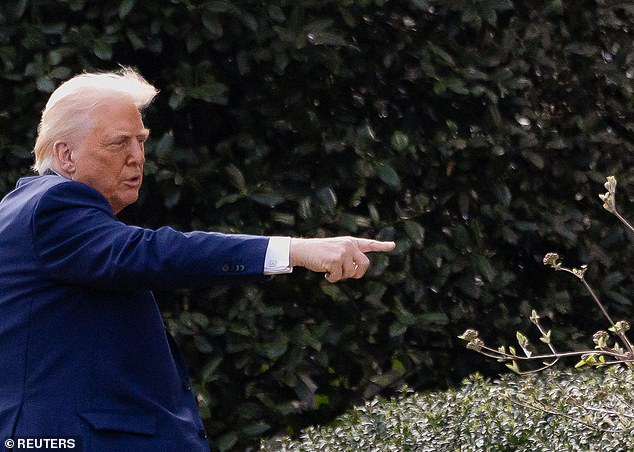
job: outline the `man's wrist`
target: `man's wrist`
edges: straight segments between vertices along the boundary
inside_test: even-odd
[[[291,238],[289,252],[289,265],[292,267],[300,266],[304,266],[303,257],[303,251],[306,239],[298,238]]]

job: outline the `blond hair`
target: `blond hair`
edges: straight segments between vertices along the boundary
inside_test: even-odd
[[[158,90],[132,69],[123,67],[120,71],[99,73],[83,73],[72,78],[60,85],[51,95],[43,111],[38,128],[38,135],[33,151],[35,158],[33,169],[41,174],[47,171],[52,162],[54,142],[61,140],[69,141],[81,138],[81,134],[89,130],[91,122],[91,114],[97,106],[106,101],[113,100],[129,99],[141,111],[151,103]]]

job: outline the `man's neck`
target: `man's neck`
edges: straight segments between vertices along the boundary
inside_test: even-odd
[[[71,178],[69,176],[64,173],[64,172],[59,170],[59,169],[52,166],[48,168],[44,174],[47,175],[47,174],[52,175],[56,175],[67,178]]]

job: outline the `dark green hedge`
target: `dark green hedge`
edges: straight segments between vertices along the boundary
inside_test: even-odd
[[[634,122],[632,118],[634,5],[607,1],[448,0],[164,1],[21,0],[0,5],[0,192],[6,193],[28,169],[39,114],[52,88],[77,71],[133,66],[163,91],[145,118],[152,131],[142,199],[124,213],[124,221],[151,226],[169,224],[178,228],[298,236],[355,235],[397,240],[399,249],[390,256],[376,256],[366,279],[332,286],[302,270],[262,285],[228,285],[211,290],[159,294],[168,327],[177,335],[191,363],[203,414],[216,442],[225,449],[283,428],[324,420],[348,406],[406,379],[414,387],[444,386],[475,370],[494,372],[498,367],[463,349],[456,336],[467,327],[477,327],[490,344],[527,325],[531,307],[552,320],[554,341],[570,345],[596,326],[597,311],[571,280],[541,267],[543,253],[557,250],[569,265],[590,264],[589,275],[615,318],[631,312],[632,275],[627,265],[632,259],[628,238],[597,198],[606,174],[618,176],[625,204],[631,194]]]

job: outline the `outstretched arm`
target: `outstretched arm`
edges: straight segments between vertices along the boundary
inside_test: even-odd
[[[326,280],[333,283],[343,279],[352,278],[361,278],[365,273],[369,265],[369,260],[365,253],[372,252],[389,252],[395,248],[395,242],[386,242],[368,239],[351,237],[334,237],[332,238],[316,238],[310,239],[292,238],[290,246],[290,265],[304,267],[312,271],[325,273]]]

